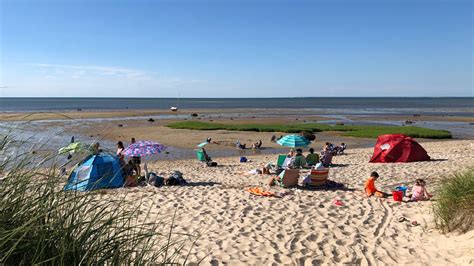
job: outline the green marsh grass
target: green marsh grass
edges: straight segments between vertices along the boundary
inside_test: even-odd
[[[474,168],[471,168],[465,171],[455,174],[452,177],[444,179],[436,194],[436,200],[433,206],[436,225],[444,232],[449,232],[457,230],[464,232],[471,230],[473,228],[474,216]]]
[[[141,222],[139,218],[140,208],[128,208],[124,197],[116,196],[104,197],[104,191],[84,192],[66,192],[62,190],[66,177],[60,177],[53,166],[45,166],[46,159],[38,162],[31,153],[18,154],[13,151],[11,138],[4,136],[0,140],[0,174],[5,177],[0,181],[0,265],[42,264],[61,265],[126,265],[133,264],[140,265],[169,263],[185,264],[196,237],[189,235],[181,235],[173,233],[174,214],[149,222]],[[140,217],[145,221],[149,220],[147,212]]]
[[[379,126],[357,125],[330,125],[315,123],[276,124],[229,124],[209,122],[193,121],[184,121],[168,124],[167,126],[174,129],[208,130],[250,131],[261,132],[275,132],[296,133],[305,132],[339,131],[345,136],[357,137],[374,138],[384,134],[404,134],[416,138],[447,139],[452,137],[451,132],[444,130],[437,130],[412,126]]]

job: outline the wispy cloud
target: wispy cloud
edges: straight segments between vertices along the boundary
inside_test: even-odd
[[[123,77],[130,79],[142,79],[151,78],[152,74],[145,71],[127,68],[117,67],[102,66],[88,65],[73,65],[53,64],[39,63],[35,63],[30,65],[48,70],[48,76],[57,75],[70,75],[70,77],[75,79],[87,76],[88,75],[108,76]]]
[[[142,90],[144,94],[151,90],[167,89],[184,88],[191,88],[199,84],[206,83],[206,81],[199,79],[165,75],[161,75],[156,72],[113,66],[79,65],[51,64],[49,63],[29,63],[28,65],[34,68],[38,72],[40,80],[32,82],[36,85],[30,87],[36,87],[38,86],[52,88],[52,87],[73,89],[80,88],[81,90],[88,89],[95,90],[101,88],[114,88],[125,91],[132,89],[135,90]]]

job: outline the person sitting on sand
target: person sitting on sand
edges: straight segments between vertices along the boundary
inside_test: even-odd
[[[294,161],[293,159],[292,164],[293,168],[303,168],[306,164],[306,160],[302,153],[303,153],[302,149],[296,149],[296,155],[294,157]]]
[[[338,147],[336,147],[336,153],[339,154],[344,154],[344,152],[346,148],[347,147],[345,143],[340,143],[342,144]]]
[[[95,155],[97,155],[102,152],[102,149],[100,149],[100,144],[99,142],[95,142],[90,148],[92,153]]]
[[[411,199],[412,201],[416,201],[427,200],[431,198],[431,196],[427,191],[425,185],[426,187],[426,182],[422,179],[416,179],[415,184],[412,189],[412,195]]]
[[[307,165],[311,166],[316,165],[319,161],[319,155],[314,153],[314,149],[312,148],[309,149],[309,153],[306,157],[306,161]]]
[[[261,148],[262,144],[262,140],[259,140],[259,141],[253,144],[252,145],[252,149],[257,149]]]
[[[236,148],[241,149],[246,149],[246,144],[241,144],[240,141],[237,141],[236,144]]]
[[[367,196],[369,197],[373,195],[378,197],[382,197],[386,196],[386,194],[376,189],[375,185],[375,181],[379,178],[379,175],[376,171],[372,172],[370,176],[367,180],[364,185],[364,189]]]
[[[276,135],[272,135],[270,142],[271,141],[272,142],[276,142]]]
[[[295,152],[294,148],[293,150],[292,148],[287,155],[281,167],[284,169],[288,168],[292,165],[293,165],[292,161],[294,160]]]
[[[322,153],[321,154],[320,160],[324,167],[329,167],[332,163],[333,154],[330,149],[329,146],[325,146],[325,147]]]

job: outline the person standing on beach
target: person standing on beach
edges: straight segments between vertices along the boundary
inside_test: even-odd
[[[117,151],[116,153],[122,167],[126,164],[125,159],[123,153],[124,149],[125,149],[122,141],[118,141],[117,144]]]
[[[134,168],[138,176],[142,175],[141,174],[141,157],[139,156],[133,156],[132,158],[132,162],[134,166]],[[135,137],[134,139],[132,136],[131,141],[131,145],[135,143],[136,143]]]

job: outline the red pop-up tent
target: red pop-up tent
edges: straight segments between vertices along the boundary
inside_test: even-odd
[[[374,148],[374,152],[370,162],[374,163],[403,162],[426,161],[430,159],[425,149],[418,143],[414,139],[403,134],[388,134],[386,135],[382,135],[378,137],[377,142]]]

